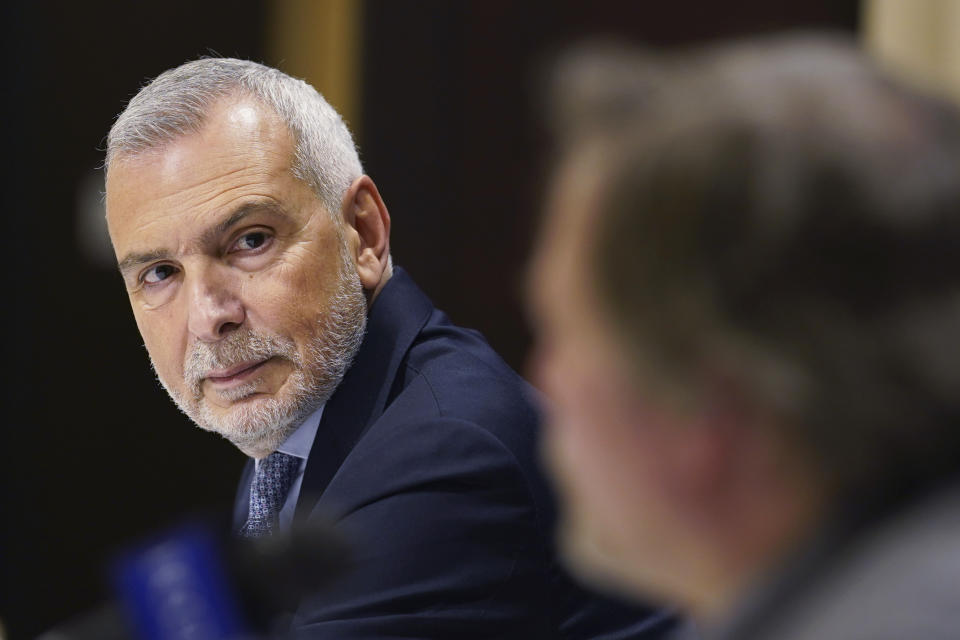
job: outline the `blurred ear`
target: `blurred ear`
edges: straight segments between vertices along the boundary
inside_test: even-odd
[[[688,429],[672,463],[678,469],[683,480],[678,485],[684,499],[698,505],[703,514],[715,509],[727,509],[732,514],[736,506],[750,500],[752,495],[769,489],[779,482],[778,476],[782,471],[782,444],[773,425],[775,418],[758,403],[750,392],[732,376],[711,376],[702,389],[701,402],[697,408],[692,428]]]
[[[753,421],[756,417],[738,385],[728,378],[708,378],[700,383],[696,403],[688,407],[684,425],[671,430],[672,441],[668,451],[669,461],[665,463],[668,484],[675,493],[675,499],[705,514],[728,501],[730,491],[737,490],[742,476],[753,475],[752,469],[744,468],[756,465]]]
[[[345,224],[357,233],[358,241],[356,252],[356,264],[359,277],[364,288],[369,291],[376,291],[388,275],[389,251],[390,216],[374,182],[369,176],[363,175],[354,181],[344,197],[343,216]]]

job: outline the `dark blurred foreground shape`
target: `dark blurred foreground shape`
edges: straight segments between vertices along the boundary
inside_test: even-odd
[[[960,621],[960,291],[960,116],[953,105],[926,95],[888,76],[843,36],[810,34],[743,41],[673,55],[589,50],[569,56],[559,71],[555,121],[562,147],[530,286],[540,335],[536,357],[539,380],[556,402],[555,424],[546,431],[553,466],[566,498],[563,538],[569,560],[585,576],[640,596],[660,595],[693,610],[713,637],[787,640],[957,638]]]
[[[4,271],[6,351],[2,445],[3,508],[0,529],[0,614],[12,638],[28,638],[95,605],[105,596],[104,573],[109,557],[124,544],[179,520],[186,512],[229,504],[243,459],[220,441],[191,427],[163,394],[152,375],[114,265],[92,261],[79,239],[87,234],[77,210],[100,202],[103,135],[134,89],[164,69],[211,52],[263,61],[283,69],[293,56],[276,46],[274,3],[262,0],[134,2],[3,2],[7,125],[3,204],[14,231],[9,247],[12,257]],[[575,1],[392,2],[359,2],[356,122],[363,160],[387,199],[397,223],[393,244],[396,257],[459,323],[481,329],[515,369],[523,369],[529,337],[521,313],[520,275],[532,234],[540,189],[536,168],[546,147],[530,105],[538,101],[528,82],[543,54],[585,36],[611,34],[632,41],[668,46],[729,35],[805,26],[830,26],[853,32],[857,23],[858,0],[701,3],[696,6],[616,0],[586,3]]]
[[[253,539],[232,537],[227,519],[194,516],[171,529],[156,534],[118,552],[109,566],[114,597],[42,634],[37,640],[185,640],[189,638],[220,640],[286,637],[295,606],[302,598],[326,590],[352,567],[350,548],[328,523],[315,523],[296,527],[282,535]]]

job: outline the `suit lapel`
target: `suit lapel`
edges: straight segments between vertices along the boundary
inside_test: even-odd
[[[313,509],[344,460],[366,430],[384,411],[395,379],[407,352],[433,311],[433,305],[402,268],[396,268],[392,277],[380,292],[369,313],[366,334],[354,362],[335,392],[327,403],[308,459],[296,512],[296,519],[302,519]]]
[[[255,464],[252,458],[248,458],[242,474],[234,504],[234,509],[232,521],[234,533],[238,533],[241,527],[245,524],[248,514],[250,490],[250,486],[255,468]]]

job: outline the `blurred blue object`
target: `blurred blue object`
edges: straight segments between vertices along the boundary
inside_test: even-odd
[[[121,553],[114,564],[112,575],[114,588],[133,629],[141,640],[216,640],[234,638],[244,635],[246,625],[241,615],[236,595],[228,582],[226,569],[217,541],[208,529],[196,524],[178,528],[159,539]]]

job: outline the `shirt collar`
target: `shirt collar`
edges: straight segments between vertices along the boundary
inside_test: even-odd
[[[325,405],[322,405],[305,419],[301,425],[291,434],[287,438],[277,449],[277,451],[303,459],[308,458],[323,412]]]

